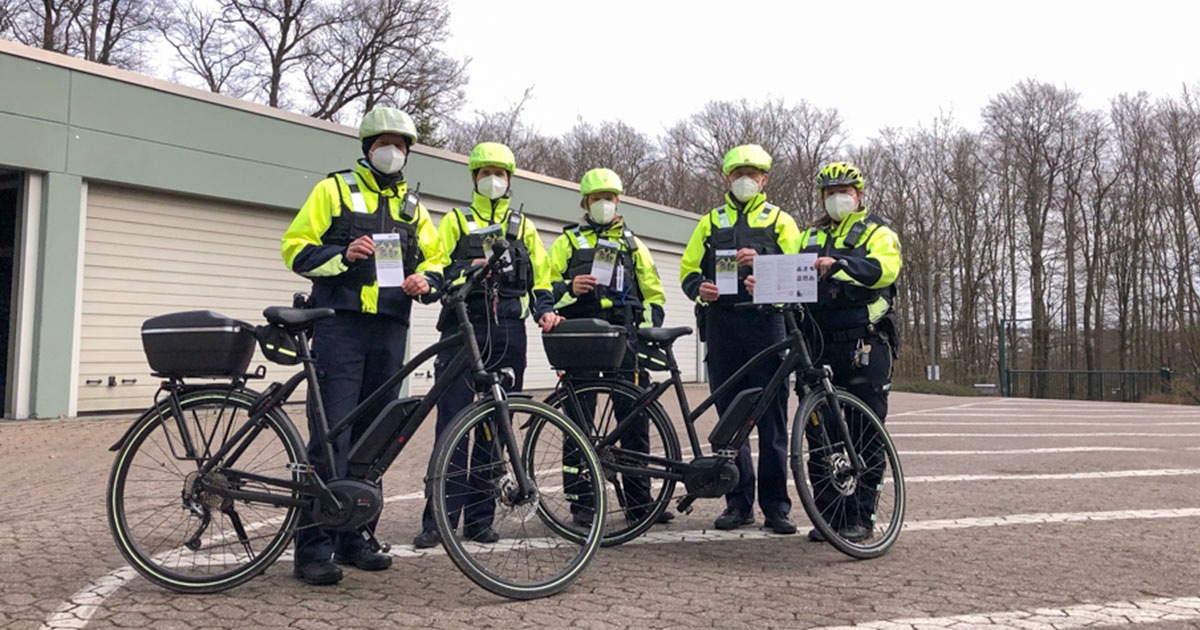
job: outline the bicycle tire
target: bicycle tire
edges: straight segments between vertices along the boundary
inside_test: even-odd
[[[633,540],[653,526],[668,507],[674,493],[677,481],[652,475],[649,463],[628,450],[623,442],[613,448],[597,453],[605,472],[608,511],[602,545],[613,546]],[[644,390],[623,381],[593,381],[565,385],[574,389],[577,398],[596,397],[591,406],[592,418],[575,418],[566,395],[558,390],[544,401],[587,431],[594,446],[617,426],[618,399],[630,405],[644,394]],[[677,462],[681,461],[681,450],[678,435],[668,415],[657,400],[645,407],[648,433],[646,452]],[[585,532],[570,518],[562,519],[549,511],[541,514],[550,527],[565,537],[580,538]],[[618,461],[626,465],[647,467],[647,475],[615,471],[608,464]],[[535,436],[536,427],[531,429],[528,435]],[[608,393],[608,402],[600,401]]]
[[[542,440],[559,440],[557,458],[546,462],[531,458],[537,451],[518,454],[537,492],[528,500],[516,503],[504,500],[515,482],[510,457],[504,455],[494,417],[497,401],[485,401],[466,408],[450,423],[436,445],[434,463],[428,482],[435,520],[445,549],[455,565],[474,582],[489,591],[507,598],[525,600],[550,596],[567,587],[583,571],[600,546],[604,523],[603,476],[586,471],[601,471],[599,461],[582,431],[551,407],[533,400],[511,399],[507,401],[516,445],[529,446],[524,434],[532,426],[540,427]],[[588,486],[595,496],[593,521],[582,541],[566,539],[547,528],[535,514],[548,506],[567,509],[557,472],[561,470],[561,444],[578,447]],[[467,536],[488,526],[500,536],[497,542],[475,542]],[[463,521],[462,536],[455,535],[460,513]]]
[[[214,388],[182,393],[179,398],[182,420],[198,451],[195,459],[181,458],[183,451],[178,420],[167,401],[145,412],[130,432],[116,456],[107,487],[106,510],[111,532],[120,552],[135,570],[152,582],[173,591],[189,593],[212,593],[232,588],[262,573],[286,550],[297,523],[298,508],[228,499],[197,489],[198,470],[250,416],[248,412],[256,394],[249,390]],[[238,470],[299,481],[299,475],[287,466],[304,461],[304,444],[290,420],[273,412],[262,417],[261,424],[244,437],[239,449],[232,451],[234,468],[218,467],[207,477],[210,484],[228,481],[221,471]],[[293,497],[298,493],[260,484],[244,483],[239,487]]]
[[[885,554],[897,540],[903,524],[906,494],[901,464],[894,444],[881,421],[864,401],[838,388],[837,398],[845,416],[856,450],[867,466],[864,473],[854,475],[838,430],[824,420],[832,411],[823,392],[813,392],[804,397],[796,413],[793,427],[790,462],[802,505],[817,530],[827,541],[844,554],[859,559],[871,559]]]

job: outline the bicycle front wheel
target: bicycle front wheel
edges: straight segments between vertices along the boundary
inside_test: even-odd
[[[259,419],[219,463],[203,476],[200,471],[249,419],[254,392],[216,388],[180,394],[180,416],[165,402],[147,412],[136,423],[119,450],[108,483],[106,507],[110,529],[121,553],[139,573],[154,583],[178,592],[211,593],[234,587],[263,572],[286,549],[296,524],[299,509],[262,502],[236,501],[221,494],[222,488],[250,491],[292,499],[297,493],[243,478],[242,472],[298,482],[298,474],[289,465],[303,461],[303,443],[291,421],[271,413]]]
[[[489,401],[466,408],[447,428],[435,447],[434,467],[429,481],[434,517],[449,557],[472,581],[495,594],[514,599],[533,599],[552,595],[567,587],[586,567],[600,545],[604,524],[604,487],[599,461],[585,434],[555,410],[534,400],[512,399],[505,402]],[[539,514],[541,510],[570,513],[561,477],[564,448],[577,453],[578,482],[590,497],[591,518],[580,539],[564,538],[546,526]],[[534,492],[520,497],[517,478],[523,468]],[[511,419],[508,427],[500,426],[496,412],[499,404],[507,404]],[[508,453],[503,431],[512,430],[514,443],[525,452]],[[531,444],[528,433],[537,427],[536,441]]]
[[[845,438],[837,426],[833,410],[823,392],[813,392],[803,399],[795,417],[791,441],[791,465],[802,505],[817,530],[838,550],[854,558],[869,559],[885,554],[898,538],[904,518],[905,490],[903,475],[897,451],[883,424],[866,403],[848,392],[838,389],[837,399],[849,430],[849,439],[865,466],[855,473]]]
[[[681,462],[681,452],[677,433],[662,405],[655,401],[639,412],[639,417],[629,424],[614,444],[598,453],[605,473],[608,513],[603,540],[605,546],[622,544],[637,537],[654,525],[668,508],[677,482],[669,478],[664,461]],[[587,431],[593,444],[611,434],[646,391],[622,380],[566,382],[545,401]],[[543,511],[543,516],[551,528],[567,537],[579,537],[587,532],[574,521],[586,516],[585,500],[572,500],[571,514],[558,514],[552,511]],[[571,453],[564,453],[564,485],[571,486]],[[539,428],[532,427],[527,436],[536,438]],[[533,439],[526,453],[537,449],[537,440]]]

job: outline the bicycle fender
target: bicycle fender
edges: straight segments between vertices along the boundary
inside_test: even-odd
[[[158,411],[161,405],[152,408],[145,411],[129,424],[127,428],[117,441],[108,448],[109,452],[117,452],[122,448],[136,427],[149,415]]]

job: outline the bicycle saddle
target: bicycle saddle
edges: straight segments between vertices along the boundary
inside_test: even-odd
[[[318,320],[334,316],[335,312],[332,308],[323,308],[301,309],[287,307],[274,306],[264,309],[263,315],[269,323],[287,328],[291,330],[298,330],[306,327]]]
[[[692,334],[693,330],[689,327],[653,328],[637,328],[637,335],[641,340],[663,344],[672,342],[678,338],[683,336]]]

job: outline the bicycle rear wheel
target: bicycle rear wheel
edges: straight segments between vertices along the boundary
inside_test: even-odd
[[[448,427],[437,443],[430,490],[434,517],[449,557],[472,581],[492,592],[512,599],[533,599],[553,595],[568,586],[584,569],[600,546],[604,511],[603,481],[598,460],[585,435],[572,423],[545,404],[528,400],[508,399],[514,442],[525,452],[508,454],[496,416],[496,400],[468,407]],[[591,495],[593,516],[581,539],[567,539],[546,526],[538,514],[543,510],[570,514],[561,478],[563,448],[575,449],[579,455],[580,482]],[[517,476],[512,457],[519,457],[535,491],[531,497],[516,498]],[[483,534],[490,527],[500,538],[489,543]],[[527,436],[534,426],[539,429],[534,445]],[[454,535],[461,519],[461,536]]]
[[[263,572],[286,549],[296,524],[299,509],[258,502],[235,501],[220,494],[220,487],[295,498],[297,493],[240,478],[237,471],[299,481],[298,474],[287,467],[303,460],[303,443],[291,422],[272,413],[262,417],[219,465],[202,478],[199,471],[248,419],[254,392],[215,388],[180,394],[181,418],[165,402],[142,415],[119,449],[108,483],[106,507],[110,529],[121,553],[137,571],[154,583],[178,592],[207,593],[229,589]],[[185,435],[195,449],[190,457],[185,450]]]
[[[853,446],[866,465],[862,473],[855,474],[842,434],[836,427],[832,408],[823,392],[811,393],[804,398],[794,420],[791,449],[791,465],[802,505],[817,530],[838,550],[854,558],[869,559],[885,554],[898,538],[903,523],[905,506],[905,489],[902,470],[896,449],[882,422],[862,400],[842,390],[837,390],[837,398],[846,420]]]
[[[640,412],[641,419],[629,427],[613,446],[598,452],[606,481],[608,513],[602,545],[609,546],[621,544],[637,537],[654,525],[669,506],[676,484],[675,480],[664,478],[665,466],[649,461],[650,456],[677,462],[681,460],[680,446],[676,430],[662,406],[656,400]],[[645,391],[623,381],[582,381],[567,383],[545,401],[587,431],[593,444],[611,433]],[[578,538],[587,532],[573,520],[585,509],[574,499],[570,514],[560,515],[550,511],[543,512],[547,525],[564,536]],[[564,482],[569,483],[572,454],[563,452]],[[539,427],[532,427],[527,435],[536,438]],[[534,439],[526,452],[532,452],[537,443]]]

